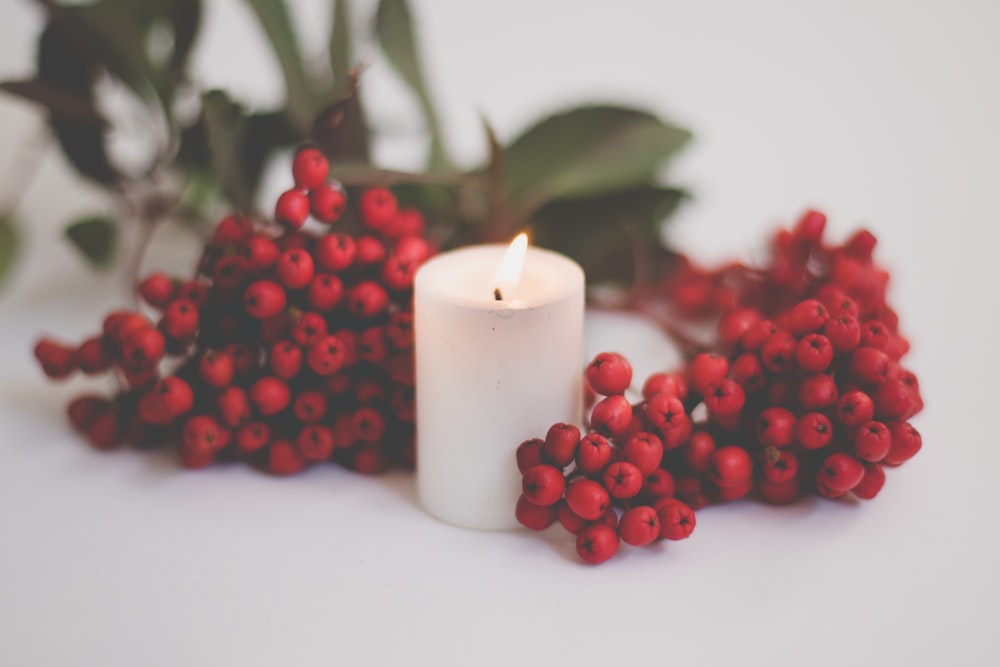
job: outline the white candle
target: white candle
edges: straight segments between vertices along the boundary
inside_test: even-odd
[[[521,484],[515,458],[516,447],[525,439],[542,436],[554,422],[580,423],[582,404],[584,274],[579,265],[561,254],[537,248],[527,248],[522,267],[516,255],[503,262],[508,246],[483,244],[440,254],[420,268],[415,278],[414,303],[415,325],[418,495],[426,510],[443,521],[480,530],[517,528],[514,510]]]

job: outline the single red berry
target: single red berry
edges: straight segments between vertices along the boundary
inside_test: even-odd
[[[813,210],[807,210],[801,217],[792,231],[793,237],[800,243],[808,247],[815,247],[821,244],[822,237],[827,221],[826,215],[821,212]]]
[[[734,446],[726,446],[718,449],[713,453],[710,468],[712,481],[719,487],[734,487],[742,484],[751,477],[753,470],[753,462],[747,451],[740,447]]]
[[[199,324],[199,315],[198,310],[194,303],[185,299],[179,299],[170,303],[165,310],[159,324],[159,329],[167,336],[175,340],[187,340],[197,332]]]
[[[773,483],[779,483],[786,482],[796,477],[798,470],[798,459],[796,455],[790,451],[784,450],[768,449],[765,454],[764,462],[761,467],[761,474],[764,479]]]
[[[709,504],[709,500],[706,494],[702,480],[698,477],[689,475],[680,477],[675,480],[675,494],[677,499],[681,501],[695,511]],[[663,518],[661,515],[661,526],[663,522]]]
[[[320,421],[327,413],[327,398],[324,392],[317,390],[303,390],[296,395],[292,403],[293,409],[293,413],[302,423],[312,423]]]
[[[875,389],[872,395],[874,403],[876,417],[888,421],[892,421],[909,418],[916,412],[917,404],[912,391],[902,380],[890,379],[879,384]]]
[[[597,355],[588,365],[586,369],[586,380],[588,384],[596,393],[606,396],[621,394],[630,386],[632,377],[632,367],[624,356],[617,353],[605,352]]]
[[[217,405],[218,413],[225,424],[231,427],[236,427],[250,419],[252,412],[249,396],[243,387],[231,385],[221,391],[217,399]]]
[[[719,500],[723,502],[727,502],[734,501],[747,496],[753,489],[753,479],[748,479],[731,486],[719,487],[715,489],[715,493]]]
[[[870,320],[861,324],[861,346],[886,351],[890,343],[892,335],[887,326],[882,322],[878,320]]]
[[[359,346],[358,351],[361,359],[374,363],[378,363],[386,359],[389,353],[388,341],[384,327],[378,326],[374,326],[361,332],[359,339]]]
[[[626,461],[617,461],[610,464],[603,474],[602,479],[604,486],[609,494],[616,499],[625,499],[632,498],[640,492],[645,479],[643,473],[634,465]]]
[[[251,401],[261,415],[268,416],[279,413],[288,407],[291,399],[289,387],[285,381],[277,377],[271,376],[264,376],[252,384],[249,392]]]
[[[325,183],[312,189],[309,194],[310,210],[314,218],[323,223],[332,224],[341,218],[346,208],[347,200],[344,190],[336,184]]]
[[[224,446],[224,438],[222,434],[222,428],[214,417],[207,415],[200,415],[188,418],[183,426],[182,436],[184,448],[194,453],[205,454],[214,454]]]
[[[784,374],[793,368],[795,360],[797,341],[792,335],[784,331],[779,331],[770,336],[762,345],[760,353],[762,363],[767,370],[776,374]]]
[[[522,482],[522,490],[525,497],[535,505],[544,506],[553,505],[561,499],[566,488],[565,479],[561,470],[551,465],[541,464],[533,467],[524,472]]]
[[[158,309],[163,309],[174,299],[178,288],[177,282],[164,273],[160,272],[154,272],[146,277],[138,286],[138,291],[141,297],[151,306]]]
[[[538,438],[523,441],[516,450],[516,458],[519,471],[523,474],[530,468],[543,463],[543,459],[542,448],[545,442]]]
[[[642,492],[647,498],[657,499],[667,497],[673,497],[676,490],[675,482],[672,474],[663,468],[657,468],[652,474],[648,476],[643,485]]]
[[[328,273],[316,273],[307,288],[307,300],[310,307],[320,312],[326,312],[331,310],[339,304],[343,295],[344,289],[342,280],[335,275]]]
[[[522,494],[518,499],[515,509],[515,516],[520,524],[532,530],[540,531],[546,529],[554,523],[557,517],[557,509],[555,505],[541,506],[535,504],[530,501]]]
[[[650,375],[645,382],[642,389],[642,396],[647,399],[658,394],[667,394],[675,397],[683,401],[687,396],[687,382],[681,374],[677,373],[661,373],[663,372]]]
[[[389,460],[383,447],[373,443],[364,443],[355,449],[353,456],[348,465],[350,467],[357,472],[371,475],[380,473],[386,470],[389,464]]]
[[[360,199],[360,211],[362,219],[367,226],[373,229],[380,230],[390,224],[398,213],[398,203],[394,195],[387,189],[380,187],[372,187],[363,192]]]
[[[620,435],[628,428],[632,418],[632,407],[626,398],[621,395],[612,395],[604,398],[596,404],[590,416],[591,428],[604,435]]]
[[[88,375],[94,375],[107,371],[111,365],[111,359],[106,345],[101,337],[94,337],[84,341],[74,352],[74,363],[81,371]]]
[[[885,456],[884,463],[891,465],[899,465],[913,457],[922,448],[922,438],[920,434],[909,422],[901,421],[889,425],[892,441],[889,453]]]
[[[305,192],[297,189],[291,189],[282,193],[277,200],[274,214],[276,221],[297,229],[303,226],[310,213],[310,204],[308,196]]]
[[[664,448],[662,440],[654,434],[647,432],[638,432],[629,438],[622,450],[623,458],[637,467],[644,477],[648,477],[658,469],[662,461],[664,453]]]
[[[47,338],[43,338],[37,342],[34,348],[34,354],[47,377],[54,379],[62,379],[68,377],[76,368],[76,350],[70,346],[59,343]]]
[[[580,440],[580,432],[578,428],[572,425],[563,423],[558,423],[551,426],[548,430],[544,442],[543,451],[546,461],[562,469],[574,460]]]
[[[852,436],[855,454],[864,461],[873,462],[878,462],[884,459],[889,452],[892,442],[892,438],[889,430],[883,422],[871,421],[856,428]]]
[[[866,385],[877,385],[887,378],[890,362],[888,356],[883,352],[873,348],[859,347],[850,358],[850,371],[853,378]]]
[[[861,329],[857,319],[851,315],[840,315],[827,321],[823,328],[822,333],[830,342],[836,353],[843,354],[854,350],[859,346],[861,335]]]
[[[796,421],[795,415],[788,410],[780,407],[770,407],[761,412],[758,416],[755,423],[755,431],[758,440],[763,446],[780,448],[790,445],[794,440]]]
[[[849,491],[860,483],[864,473],[862,462],[848,453],[838,452],[827,456],[817,477],[817,481],[829,489],[836,492],[845,492]]]
[[[752,325],[761,320],[761,315],[757,310],[750,308],[738,308],[729,312],[720,319],[719,328],[720,339],[727,348],[735,348],[745,333]]]
[[[384,287],[375,281],[363,281],[347,290],[347,299],[349,311],[356,317],[371,318],[384,312],[389,303],[389,297]]]
[[[232,358],[228,355],[211,350],[206,350],[202,355],[199,361],[199,374],[202,380],[209,386],[215,388],[225,387],[233,381],[235,370]]]
[[[309,190],[319,187],[325,183],[329,173],[329,161],[317,147],[308,146],[298,150],[293,159],[292,166],[292,175],[297,188]]]
[[[767,377],[760,359],[756,354],[745,353],[738,356],[731,364],[731,371],[732,380],[736,382],[747,392],[755,392],[765,388],[767,381]]]
[[[357,238],[357,263],[363,266],[370,266],[382,263],[386,260],[388,252],[384,243],[374,236],[370,235],[365,235]]]
[[[851,390],[843,393],[837,403],[836,412],[837,418],[840,423],[849,428],[858,426],[872,420],[874,416],[874,403],[867,393],[857,390]]]
[[[610,444],[604,436],[598,433],[589,433],[580,440],[575,455],[577,468],[585,474],[592,475],[600,473],[605,469],[610,462],[612,455],[612,449]]]
[[[651,424],[661,431],[665,448],[669,450],[680,446],[687,440],[691,433],[692,427],[690,416],[686,413],[682,402],[675,397],[664,394],[659,394],[649,399],[646,406],[646,414]]]
[[[412,289],[414,277],[419,266],[418,262],[403,259],[395,255],[390,255],[383,264],[381,276],[386,286],[393,290],[400,291]]]
[[[326,320],[321,314],[313,312],[305,312],[293,317],[293,324],[291,330],[292,339],[301,346],[307,347],[328,334],[328,329]]]
[[[290,289],[300,289],[306,287],[312,280],[315,274],[315,270],[312,256],[304,250],[298,249],[292,249],[282,253],[277,262],[275,272],[278,279],[284,286]]]
[[[384,382],[373,378],[366,378],[362,377],[355,382],[354,391],[358,403],[363,405],[375,403],[383,403],[387,393],[387,388]]]
[[[90,394],[85,394],[75,398],[67,405],[67,415],[74,429],[80,432],[84,432],[99,414],[111,409],[112,403],[104,397]]]
[[[681,450],[685,462],[690,469],[695,472],[704,473],[708,471],[711,463],[711,459],[716,449],[715,441],[710,433],[703,431],[695,431]]]
[[[745,405],[746,399],[743,388],[735,380],[725,379],[718,383],[709,386],[706,390],[704,396],[704,403],[710,414],[714,417],[722,416],[727,417],[739,414]]]
[[[851,490],[854,495],[862,499],[868,500],[873,498],[880,492],[884,485],[886,477],[883,466],[878,463],[864,463],[864,474],[860,483]]]
[[[799,495],[799,479],[793,478],[783,482],[771,482],[766,480],[760,480],[757,485],[757,491],[761,499],[770,504],[777,505],[783,505],[788,504],[796,500]]]
[[[262,273],[276,264],[281,252],[272,239],[261,235],[255,235],[244,241],[239,250],[239,264],[245,275],[254,275]]]
[[[335,273],[346,269],[353,265],[357,257],[357,247],[353,238],[345,234],[330,234],[322,237],[317,241],[313,253],[316,264],[323,270]]]
[[[325,426],[317,424],[308,424],[300,431],[296,440],[297,452],[308,461],[317,462],[325,460],[330,457],[334,449],[334,438],[332,430]]]
[[[194,394],[189,384],[180,378],[171,376],[160,380],[141,396],[139,404],[139,410],[141,418],[150,424],[168,424],[176,418],[186,413],[192,409],[194,402]]]
[[[218,222],[213,232],[211,243],[217,246],[227,246],[237,244],[243,241],[253,233],[253,220],[244,216],[234,215],[227,215]]]
[[[701,353],[692,360],[688,368],[688,378],[689,386],[699,393],[704,394],[710,386],[716,386],[725,379],[729,370],[729,364],[725,357],[712,353]]]
[[[795,438],[802,446],[808,449],[820,449],[830,443],[835,432],[829,419],[825,414],[818,412],[808,412],[798,418],[795,425]]]
[[[246,423],[237,430],[235,437],[235,446],[241,453],[248,454],[257,451],[261,449],[270,442],[271,436],[271,431],[269,426],[263,422],[258,421]]]
[[[425,222],[423,214],[419,210],[412,208],[400,208],[393,222],[382,232],[395,238],[404,237],[418,237],[423,234],[425,227]]]
[[[641,547],[651,543],[660,537],[660,523],[658,513],[652,506],[636,506],[624,512],[620,520],[619,528],[622,540],[628,544]]]
[[[394,349],[401,350],[407,350],[413,347],[414,339],[413,316],[412,312],[401,312],[393,313],[385,329],[386,337]]]
[[[355,411],[352,417],[352,421],[355,433],[358,439],[366,443],[375,443],[381,440],[387,427],[384,416],[376,409],[370,406],[363,406]]]
[[[599,483],[588,479],[579,479],[569,484],[566,488],[566,501],[570,509],[577,515],[586,520],[594,521],[600,518],[610,506],[610,499],[608,491]]]
[[[326,376],[335,374],[344,366],[346,354],[343,344],[337,335],[327,335],[311,344],[307,351],[307,363],[312,370],[319,375]]]
[[[829,407],[835,404],[838,398],[838,393],[836,384],[830,375],[823,373],[819,373],[807,377],[800,383],[797,393],[798,405],[805,410],[815,410]]]
[[[268,448],[268,468],[273,474],[282,475],[288,475],[300,472],[306,468],[307,462],[298,452],[294,444],[289,440],[282,438],[273,440]]]
[[[282,286],[270,280],[261,280],[250,284],[244,294],[244,304],[247,312],[253,317],[260,319],[266,319],[277,315],[283,311],[286,305],[286,292]]]
[[[809,373],[819,373],[825,371],[833,360],[834,350],[829,340],[822,334],[813,333],[805,336],[798,341],[795,354],[796,362],[801,369]]]
[[[274,374],[283,379],[289,379],[296,376],[299,372],[302,366],[303,358],[303,353],[301,348],[290,340],[283,340],[274,344],[271,349],[269,365]]]
[[[608,560],[617,552],[619,545],[619,537],[616,530],[606,525],[598,523],[586,527],[577,535],[576,548],[578,553],[583,560],[590,564],[599,564]]]
[[[694,512],[690,506],[677,499],[665,499],[660,501],[657,511],[660,522],[660,536],[666,539],[674,541],[684,539],[690,536],[696,526],[696,520]]]
[[[563,499],[556,506],[557,518],[560,524],[569,532],[573,534],[577,534],[590,523],[586,520],[576,515],[569,507]]]
[[[819,300],[809,299],[800,302],[789,312],[789,327],[793,335],[799,336],[820,331],[830,317],[826,308]]]
[[[759,320],[746,329],[740,339],[740,347],[746,352],[758,352],[769,338],[779,331],[773,322],[769,320]]]

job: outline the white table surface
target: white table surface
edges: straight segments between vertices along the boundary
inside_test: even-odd
[[[417,505],[412,477],[400,472],[372,479],[323,465],[293,479],[275,479],[238,466],[186,473],[166,454],[92,452],[68,431],[61,406],[82,384],[52,386],[44,381],[29,354],[40,331],[81,338],[118,299],[115,277],[93,276],[58,239],[68,216],[103,206],[100,195],[80,184],[56,154],[49,155],[20,215],[27,227],[28,254],[0,298],[0,665],[363,665],[643,664],[880,665],[996,664],[995,634],[1000,623],[997,408],[997,250],[1000,203],[1000,40],[1000,4],[985,1],[641,2],[465,2],[450,0],[416,4],[426,60],[455,155],[470,165],[484,154],[476,114],[485,110],[505,137],[545,110],[584,100],[632,101],[674,118],[697,132],[672,174],[697,194],[672,225],[670,239],[707,262],[752,252],[775,222],[789,220],[807,205],[825,208],[838,238],[864,222],[881,238],[877,256],[894,270],[891,295],[914,346],[907,363],[918,373],[928,409],[915,421],[926,443],[917,458],[890,474],[883,496],[867,504],[811,500],[784,509],[743,502],[702,510],[692,540],[627,553],[596,569],[579,564],[567,533],[470,532],[436,522]],[[231,0],[212,2],[196,63],[206,83],[226,84],[259,105],[278,99],[280,86],[243,7]],[[411,167],[420,152],[414,124],[395,120],[413,104],[376,59],[366,95],[398,132],[377,147],[385,163]],[[632,356],[643,374],[666,364],[672,355],[652,328],[593,315],[588,322],[589,350],[612,346]],[[28,74],[40,14],[31,3],[4,3],[0,10],[0,79]],[[9,173],[19,146],[39,125],[25,105],[0,97],[0,174]],[[326,18],[316,3],[298,2],[295,13],[310,45],[321,51]]]

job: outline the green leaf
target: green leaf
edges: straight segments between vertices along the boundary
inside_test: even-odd
[[[175,73],[180,73],[185,69],[191,51],[199,31],[202,17],[202,5],[201,0],[176,0],[171,3],[170,20],[173,28],[174,40],[173,51],[171,55],[171,66]]]
[[[314,102],[310,84],[297,43],[293,25],[284,0],[245,0],[256,15],[269,40],[283,72],[286,88],[286,106],[292,120],[304,134],[311,125],[314,113]]]
[[[530,212],[548,201],[558,198],[597,195],[635,186],[652,181],[667,158],[682,147],[690,138],[688,131],[667,124],[648,112],[612,106],[594,106],[574,109],[547,118],[526,131],[509,145],[506,151],[507,191],[515,206]]]
[[[213,89],[202,96],[203,113],[205,121],[205,130],[214,169],[218,177],[223,191],[232,204],[244,212],[251,212],[254,208],[246,174],[239,154],[239,138],[244,126],[244,116],[241,108],[222,91]]]
[[[96,215],[71,223],[63,232],[78,251],[94,266],[100,268],[106,268],[110,263],[116,249],[119,233],[119,226],[117,222],[107,217]]]
[[[432,104],[420,62],[411,13],[406,0],[381,0],[376,14],[376,34],[389,62],[397,71],[416,96],[427,124],[430,137],[430,152],[429,163],[432,168],[448,168],[450,163],[443,144],[438,117]]]
[[[325,154],[334,162],[356,162],[367,163],[369,159],[369,136],[359,95],[354,90],[349,92],[348,97],[326,108],[316,117],[312,130],[313,139]]]
[[[21,241],[20,234],[18,229],[10,218],[2,218],[0,221],[0,283],[2,283],[10,274],[20,250]]]
[[[553,201],[537,211],[530,224],[532,243],[557,250],[576,259],[584,268],[590,283],[612,282],[622,284],[654,280],[670,267],[662,265],[662,259],[666,255],[661,236],[663,222],[687,196],[683,190],[645,185],[634,189],[590,197]]]
[[[333,76],[333,99],[340,99],[347,96],[351,88],[351,82],[350,71],[353,66],[352,57],[353,50],[351,37],[349,7],[348,0],[335,0],[333,11],[333,22],[329,47],[329,57],[331,69]]]
[[[42,106],[48,111],[51,116],[64,119],[95,124],[99,126],[104,125],[105,121],[99,113],[90,99],[73,91],[52,83],[36,79],[17,81],[9,81],[0,83],[0,89]]]

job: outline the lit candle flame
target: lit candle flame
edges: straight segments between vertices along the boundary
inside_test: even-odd
[[[524,264],[527,248],[528,239],[526,233],[521,233],[513,239],[500,264],[493,278],[493,295],[495,300],[499,301],[504,299],[506,294],[509,299],[520,280]]]

